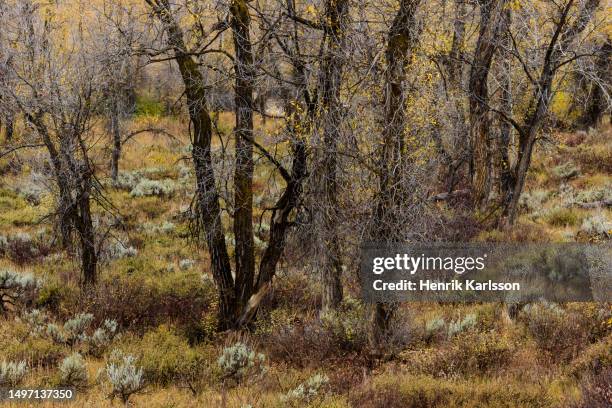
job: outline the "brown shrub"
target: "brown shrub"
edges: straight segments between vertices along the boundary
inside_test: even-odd
[[[87,293],[83,293],[76,300],[77,304],[65,305],[64,309],[70,311],[79,310],[85,313],[93,313],[95,322],[99,323],[109,318],[115,319],[120,327],[128,328],[142,334],[148,327],[156,327],[164,323],[171,323],[180,327],[200,322],[205,313],[212,313],[216,297],[212,284],[205,283],[195,280],[189,280],[184,276],[183,282],[170,280],[151,282],[139,277],[108,278],[99,282],[93,290]]]
[[[574,407],[577,408],[609,408],[612,404],[612,369],[610,367],[606,369],[588,379],[582,386],[582,401]]]
[[[583,143],[587,137],[587,133],[584,131],[577,131],[579,132],[572,133],[566,136],[565,140],[564,141],[565,145],[569,146],[570,147],[575,147]]]
[[[544,358],[552,362],[566,362],[577,356],[579,352],[588,345],[591,331],[591,323],[576,311],[568,311],[554,304],[529,304],[523,311],[519,317],[525,324],[541,350],[544,352]]]

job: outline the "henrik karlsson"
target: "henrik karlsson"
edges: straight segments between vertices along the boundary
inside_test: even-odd
[[[376,280],[372,283],[375,291],[383,291],[387,290],[394,291],[458,291],[466,290],[473,291],[520,291],[520,283],[516,282],[496,282],[490,281],[480,282],[473,280],[466,280],[462,282],[457,280],[453,280],[449,282],[442,282],[430,280],[419,280],[418,282],[407,280],[402,280],[395,282],[384,282],[381,280]]]

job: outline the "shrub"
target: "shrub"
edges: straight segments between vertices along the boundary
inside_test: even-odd
[[[17,363],[13,362],[9,362],[3,361],[0,365],[0,386],[6,386],[4,385],[14,386],[18,384],[22,381],[25,376],[27,372],[27,366],[25,361],[21,361]]]
[[[540,348],[545,352],[545,356],[554,361],[566,361],[576,356],[579,351],[587,345],[590,332],[589,322],[580,315],[573,312],[567,312],[554,303],[539,303],[537,304],[530,304],[524,307],[522,312],[519,316],[519,320],[523,321]]]
[[[546,213],[545,218],[546,222],[550,225],[558,227],[562,227],[573,226],[577,225],[580,221],[580,215],[575,209],[558,207],[553,209]]]
[[[359,301],[352,298],[346,297],[338,309],[328,311],[321,316],[321,322],[322,326],[342,349],[349,351],[358,351],[363,349],[367,344],[368,322],[367,311],[364,305]]]
[[[449,323],[447,330],[447,336],[449,339],[457,334],[472,328],[476,325],[477,321],[476,315],[472,313],[467,315],[461,320],[457,320]]]
[[[576,408],[609,408],[612,400],[612,368],[608,367],[597,374],[591,377],[582,384],[582,399]]]
[[[130,195],[133,197],[160,196],[172,196],[176,189],[176,185],[173,180],[169,179],[161,180],[162,181],[155,180],[143,179],[131,190]]]
[[[20,232],[13,235],[7,236],[0,236],[0,255],[3,254],[16,263],[20,265],[27,263],[46,256],[50,253],[51,248],[48,239],[46,239],[42,233],[33,238],[31,234]]]
[[[138,252],[135,248],[124,243],[120,241],[116,241],[107,246],[107,250],[102,253],[102,257],[109,260],[113,260],[137,256]]]
[[[581,163],[581,167],[586,171],[608,173],[612,172],[612,148],[612,144],[609,143],[605,145],[600,144],[598,145],[582,145],[578,147],[575,156],[577,160]]]
[[[89,350],[95,355],[100,355],[104,349],[112,340],[116,334],[117,324],[115,320],[105,320],[103,324],[95,330],[92,336],[88,336],[87,332],[94,318],[91,313],[81,313],[68,320],[61,326],[55,323],[48,323],[44,330],[45,335],[57,344],[74,346],[78,343],[85,342],[89,343]],[[30,314],[27,319],[33,327],[40,327],[47,319],[37,319],[37,315]],[[44,331],[37,328],[34,332],[41,333]]]
[[[136,172],[124,172],[122,171],[118,173],[117,180],[113,182],[113,186],[119,189],[131,191],[140,181],[144,177],[140,173]]]
[[[13,309],[22,305],[26,305],[32,303],[42,285],[42,281],[31,274],[27,273],[23,274],[8,270],[0,270],[0,315],[9,310],[9,304]]]
[[[194,267],[195,263],[195,261],[191,259],[181,259],[179,263],[179,268],[182,270],[188,270]]]
[[[225,347],[220,357],[218,358],[217,363],[222,372],[222,378],[232,379],[238,382],[254,378],[263,373],[267,370],[264,365],[265,361],[265,357],[262,353],[257,353],[242,342],[238,342],[229,347]]]
[[[557,166],[552,169],[552,173],[554,177],[560,180],[568,180],[576,177],[580,175],[580,171],[575,164],[569,162],[564,164]]]
[[[612,200],[612,187],[604,187],[606,188],[596,189],[583,190],[578,192],[575,198],[575,201],[581,203],[587,203],[599,201],[604,200]]]
[[[105,370],[111,386],[110,398],[119,397],[126,405],[130,396],[141,391],[144,387],[143,369],[136,366],[136,358],[131,355],[126,355],[115,350],[111,355],[110,360],[107,364]]]
[[[93,334],[89,338],[89,352],[95,356],[100,356],[106,349],[111,343],[115,337],[117,333],[118,323],[114,320],[110,319],[106,319],[101,326],[95,330]]]
[[[162,234],[160,233],[168,234],[172,233],[176,228],[175,224],[171,222],[166,221],[161,224],[145,223],[142,228],[146,234],[153,235]]]
[[[329,378],[325,375],[317,374],[312,376],[282,397],[282,400],[290,405],[304,406],[312,402],[319,394],[323,387],[329,383]]]
[[[455,335],[450,344],[429,348],[405,351],[401,355],[401,359],[407,363],[410,372],[417,374],[426,374],[438,376],[448,376],[481,374],[497,370],[507,366],[515,350],[515,346],[509,339],[493,331],[482,333],[475,331],[468,331]]]
[[[603,370],[608,369],[612,369],[612,335],[609,335],[601,341],[591,345],[580,354],[569,366],[569,373],[573,376],[578,378],[590,376],[599,374]]]
[[[64,323],[63,328],[66,335],[67,342],[72,345],[76,343],[87,339],[86,331],[92,323],[93,319],[93,315],[89,313],[81,313],[70,319]]]
[[[190,347],[186,340],[176,334],[166,326],[162,325],[155,330],[146,334],[137,346],[141,351],[142,356],[139,360],[144,371],[144,375],[148,382],[166,385],[172,383],[173,381],[190,380],[192,376],[196,374],[198,368],[203,365],[196,351]]]
[[[580,230],[590,236],[597,237],[608,237],[612,236],[612,222],[608,221],[606,217],[600,214],[598,214],[583,220]]]
[[[519,201],[520,205],[529,211],[534,211],[540,209],[543,203],[544,203],[549,199],[551,195],[551,191],[539,190],[532,190],[522,194]]]
[[[92,313],[97,321],[102,321],[109,316],[113,316],[119,327],[128,327],[137,332],[143,333],[148,327],[156,327],[165,322],[171,322],[179,326],[199,321],[204,313],[212,309],[217,296],[214,286],[203,282],[199,274],[187,272],[176,272],[163,275],[154,279],[146,279],[140,276],[107,277],[99,281],[93,292],[89,293],[86,305],[86,311]],[[70,311],[69,306],[75,308],[79,306],[75,304],[67,306]]]
[[[60,385],[65,386],[70,386],[78,388],[85,386],[88,379],[86,365],[82,356],[78,353],[75,353],[62,360],[62,361],[59,367],[60,377]]]
[[[437,338],[444,330],[446,323],[444,319],[440,317],[436,317],[426,321],[425,326],[425,341],[431,341]]]
[[[23,314],[23,318],[24,322],[28,325],[31,331],[35,335],[41,335],[45,333],[48,317],[46,313],[38,309],[34,309],[30,311]]]
[[[31,172],[29,176],[29,180],[27,180],[20,182],[16,190],[19,194],[21,196],[29,203],[36,206],[40,204],[43,196],[47,191],[45,184],[44,176],[41,174],[35,172]]]
[[[144,95],[140,95],[136,97],[135,114],[137,116],[149,116],[158,117],[163,116],[165,110],[162,102],[150,96]]]
[[[560,406],[548,397],[543,387],[521,384],[516,385],[494,380],[490,380],[482,382],[454,381],[447,379],[439,379],[428,376],[406,376],[398,375],[393,377],[383,376],[350,393],[349,398],[350,406],[365,408],[428,408],[443,407],[447,408],[470,407],[493,408],[528,407],[534,408],[553,407]]]

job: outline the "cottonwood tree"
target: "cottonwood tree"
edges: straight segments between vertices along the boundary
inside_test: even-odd
[[[123,123],[135,111],[136,97],[136,80],[139,74],[138,62],[134,55],[133,50],[137,42],[143,42],[141,36],[147,34],[139,27],[135,6],[130,4],[123,6],[114,4],[110,1],[104,3],[99,13],[103,16],[102,22],[105,33],[104,38],[106,48],[115,56],[107,67],[107,74],[105,94],[104,98],[105,102],[104,111],[107,118],[107,130],[111,137],[111,154],[110,171],[112,180],[117,181],[119,170],[119,165],[124,141],[127,137]]]
[[[510,181],[508,190],[504,192],[503,205],[504,224],[512,224],[517,216],[519,199],[522,192],[530,165],[533,150],[539,134],[549,114],[551,102],[558,89],[561,76],[572,70],[573,63],[579,58],[592,58],[593,52],[582,47],[586,42],[579,39],[580,35],[588,35],[594,32],[586,29],[594,17],[600,4],[599,0],[569,0],[562,2],[544,2],[543,8],[529,7],[515,13],[510,33],[512,40],[512,47],[510,51],[524,73],[524,79],[530,86],[531,97],[521,119],[495,108],[495,113],[513,126],[518,135],[517,155],[509,174]],[[530,31],[531,24],[541,20],[545,21],[544,30],[548,31],[544,40],[529,37],[540,31]],[[523,41],[535,41],[533,46],[526,45],[524,50],[521,45]],[[604,14],[602,18],[605,23],[608,17]],[[601,20],[593,24],[602,24]]]
[[[179,22],[181,13],[189,12],[188,5],[172,4],[166,0],[145,0],[152,14],[161,24],[164,47],[156,52],[147,52],[152,58],[167,53],[177,64],[183,80],[186,103],[191,124],[192,154],[196,175],[196,214],[203,231],[211,261],[211,268],[220,296],[219,315],[219,329],[237,328],[249,323],[270,286],[275,273],[277,264],[283,251],[292,212],[297,205],[305,172],[305,154],[298,141],[292,143],[291,170],[287,170],[271,153],[255,140],[253,133],[253,111],[254,73],[250,24],[251,14],[247,2],[240,0],[231,1],[223,15],[230,15],[213,24],[207,32],[200,29],[197,39],[187,35]],[[235,168],[233,180],[234,198],[233,219],[235,246],[234,264],[235,278],[232,273],[232,267],[226,241],[226,232],[223,222],[219,183],[212,158],[212,139],[213,131],[210,113],[207,106],[206,70],[200,67],[200,57],[214,53],[225,55],[232,62],[235,85],[235,106],[236,126],[234,130],[235,147]],[[255,274],[252,204],[253,198],[253,151],[254,147],[276,169],[286,184],[271,212],[269,236],[259,262],[259,272]],[[232,32],[234,45],[233,53],[224,49],[217,41],[221,33],[230,27]],[[197,20],[196,27],[203,27],[203,20]],[[193,44],[187,45],[187,39],[193,40]]]
[[[1,67],[11,81],[2,81],[0,88],[1,102],[9,104],[24,117],[30,136],[20,147],[44,147],[48,154],[51,173],[56,187],[57,201],[55,214],[63,246],[68,249],[72,248],[74,235],[78,240],[83,284],[88,285],[96,283],[98,254],[91,203],[95,200],[104,208],[109,207],[102,195],[100,186],[96,178],[96,166],[92,160],[92,153],[96,112],[101,106],[105,84],[103,72],[111,57],[90,41],[94,33],[86,30],[86,23],[68,27],[57,4],[43,5],[29,1],[23,1],[13,5],[5,4],[1,16],[6,40],[2,48],[10,57],[11,64]]]
[[[397,242],[397,222],[403,219],[402,213],[407,203],[413,201],[412,191],[407,188],[405,175],[411,173],[411,167],[415,166],[407,150],[416,146],[408,144],[405,137],[407,93],[406,85],[407,67],[413,59],[413,53],[418,42],[420,31],[417,13],[421,0],[401,0],[396,14],[388,33],[385,54],[387,64],[384,79],[384,124],[377,169],[379,174],[378,189],[369,238],[375,242]],[[372,314],[372,325],[369,342],[376,348],[380,346],[389,330],[389,327],[396,305],[377,303]]]
[[[319,115],[321,119],[322,135],[321,163],[315,166],[317,188],[320,193],[320,205],[315,210],[315,228],[320,228],[323,260],[321,267],[323,286],[323,311],[338,307],[343,297],[341,277],[342,273],[342,263],[340,257],[340,243],[337,231],[338,213],[338,151],[343,114],[342,109],[343,105],[340,96],[345,60],[347,27],[349,20],[349,0],[326,0],[324,7],[324,12],[321,25],[326,37],[324,45],[325,49],[322,57],[319,84],[319,93],[321,100],[319,107]]]
[[[482,206],[488,197],[491,180],[490,179],[491,169],[490,165],[492,154],[490,129],[491,125],[489,114],[489,100],[488,77],[494,55],[498,47],[498,38],[503,26],[505,0],[481,0],[480,5],[480,21],[479,34],[472,60],[468,89],[470,114],[470,138],[472,159],[471,170],[473,199],[477,206]]]

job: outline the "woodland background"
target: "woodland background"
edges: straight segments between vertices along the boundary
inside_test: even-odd
[[[77,387],[75,406],[104,406],[121,403],[146,406],[489,407],[603,407],[612,404],[612,309],[609,304],[364,304],[359,299],[359,247],[366,242],[607,242],[612,237],[611,6],[609,0],[403,0],[367,2],[362,0],[175,0],[0,0],[0,386]]]

